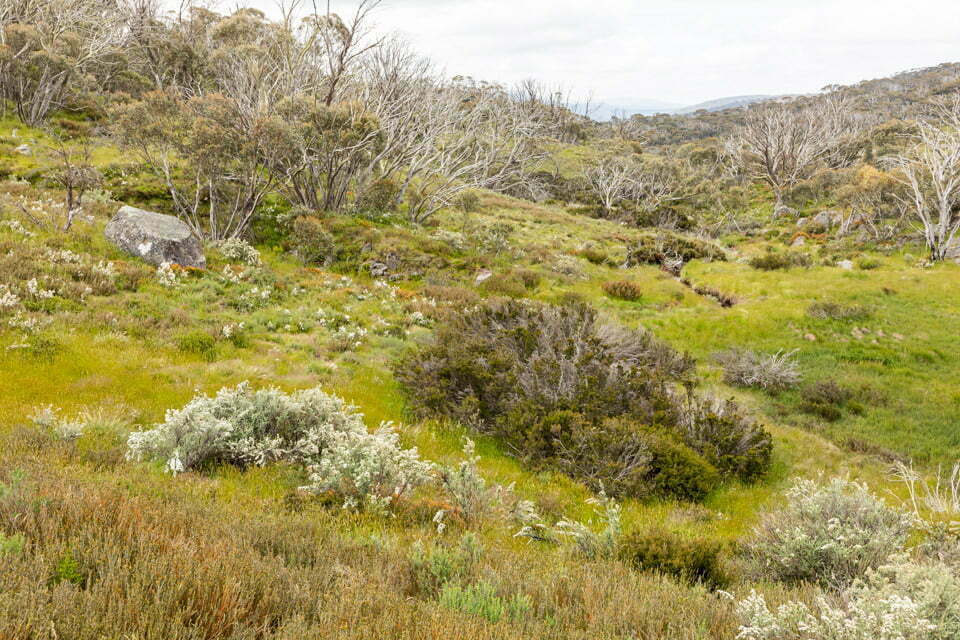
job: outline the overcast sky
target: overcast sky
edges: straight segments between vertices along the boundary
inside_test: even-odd
[[[747,94],[808,93],[834,83],[846,84],[960,59],[960,0],[385,0],[375,19],[382,30],[402,32],[423,52],[451,73],[510,83],[532,77],[570,89],[613,108],[640,106],[655,100],[687,105],[720,97]],[[331,0],[333,11],[346,14],[355,6],[355,0]],[[275,0],[251,0],[251,4],[269,10]]]

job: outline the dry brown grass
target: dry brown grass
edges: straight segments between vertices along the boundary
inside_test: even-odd
[[[483,619],[443,608],[430,595],[418,595],[409,566],[409,550],[417,538],[432,536],[432,526],[327,510],[315,505],[292,509],[283,499],[217,500],[215,479],[198,477],[165,478],[125,464],[99,473],[69,446],[28,430],[3,439],[0,480],[9,486],[14,462],[25,471],[25,482],[0,500],[0,531],[25,537],[25,550],[0,562],[0,638],[92,639],[97,638],[217,639],[236,638],[725,638],[736,628],[730,603],[702,588],[682,585],[666,578],[632,571],[622,564],[586,562],[553,548],[517,544],[493,522],[476,575],[495,583],[502,595],[525,594],[533,605],[523,620],[490,624]]]

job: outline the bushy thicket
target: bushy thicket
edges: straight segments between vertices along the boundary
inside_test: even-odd
[[[217,464],[233,464],[241,467],[260,466],[280,461],[307,466],[310,480],[307,490],[318,493],[331,492],[344,498],[348,506],[359,506],[365,502],[387,502],[428,479],[432,465],[420,460],[416,449],[401,449],[397,434],[389,424],[384,424],[374,433],[368,433],[361,416],[341,399],[327,394],[318,388],[303,390],[287,395],[276,389],[253,390],[244,382],[234,388],[224,388],[214,396],[197,395],[182,409],[168,411],[164,422],[153,429],[132,433],[128,441],[128,457],[139,460],[150,459],[163,460],[173,473],[205,468]]]
[[[722,248],[712,243],[681,235],[665,232],[661,232],[655,235],[644,236],[639,242],[628,250],[627,261],[627,266],[649,265],[659,265],[669,269],[676,264],[681,265],[695,259],[710,261],[726,261],[726,255]]]
[[[453,417],[500,437],[529,463],[554,467],[617,495],[670,495],[699,500],[719,483],[721,472],[749,479],[757,476],[769,465],[770,435],[731,408],[720,413],[697,397],[684,398],[675,390],[679,383],[692,381],[693,362],[645,332],[603,322],[591,308],[581,303],[558,306],[516,300],[494,300],[444,319],[429,342],[403,359],[395,370],[418,412]]]
[[[914,522],[914,516],[890,507],[870,492],[867,486],[836,477],[824,485],[810,480],[798,480],[787,493],[788,504],[781,509],[768,513],[755,531],[747,547],[749,559],[755,571],[766,578],[787,582],[814,582],[826,586],[848,585],[887,562],[892,555],[901,551]]]
[[[783,252],[768,251],[767,253],[751,258],[749,262],[750,266],[756,269],[767,271],[784,270],[794,267],[809,267],[812,263],[810,257],[802,253],[789,251]]]

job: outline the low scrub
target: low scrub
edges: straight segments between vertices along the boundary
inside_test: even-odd
[[[939,563],[915,563],[904,557],[897,557],[893,562],[869,573],[864,580],[857,582],[837,595],[821,595],[813,608],[803,602],[788,602],[774,610],[769,607],[764,597],[754,592],[736,606],[742,622],[737,639],[744,640],[872,640],[882,638],[902,640],[952,640],[960,636],[960,577],[947,566]]]
[[[693,260],[718,261],[726,261],[726,254],[722,248],[712,243],[694,238],[670,233],[662,232],[655,235],[645,236],[635,245],[628,250],[626,262],[628,266],[655,265],[673,269]]]
[[[401,449],[397,432],[387,423],[374,433],[368,433],[360,415],[342,400],[317,388],[285,394],[275,389],[253,390],[244,383],[234,388],[224,388],[215,396],[196,395],[183,409],[167,411],[165,422],[152,429],[131,434],[128,441],[128,457],[137,460],[151,459],[164,461],[173,473],[202,469],[217,464],[230,464],[242,467],[261,466],[274,462],[287,462],[306,466],[311,482],[305,489],[315,493],[331,492],[344,498],[345,506],[360,506],[364,503],[386,503],[427,481],[433,466],[420,460],[416,449]]]
[[[628,301],[637,301],[641,299],[642,295],[642,289],[635,283],[628,281],[612,281],[603,283],[602,288],[605,294],[612,298]]]
[[[843,321],[850,320],[863,320],[868,319],[871,315],[871,310],[863,305],[849,304],[845,304],[826,301],[828,302],[816,302],[811,304],[807,309],[807,313],[811,318],[822,319],[839,320]]]
[[[419,412],[452,417],[503,439],[530,464],[552,467],[617,495],[667,495],[698,500],[715,487],[722,476],[713,461],[729,473],[768,465],[768,438],[729,434],[744,429],[752,435],[754,426],[736,423],[743,417],[734,411],[722,419],[674,391],[681,382],[692,382],[693,362],[646,333],[602,322],[591,308],[578,302],[560,306],[512,300],[496,300],[446,318],[426,345],[404,358],[396,368],[397,376]],[[748,449],[735,454],[725,439],[749,442]],[[757,463],[729,462],[741,455]],[[716,423],[707,428],[704,420]]]
[[[775,252],[771,251],[766,253],[752,258],[749,262],[750,266],[756,269],[768,271],[781,270],[786,270],[795,267],[809,267],[812,263],[810,257],[805,254],[797,252]]]
[[[891,508],[870,492],[867,486],[836,477],[824,485],[808,480],[798,480],[787,493],[786,507],[768,513],[757,528],[747,546],[749,561],[756,573],[765,578],[789,583],[812,582],[828,587],[846,586],[884,564],[892,555],[901,551],[915,521],[914,515]]]
[[[800,407],[801,411],[821,418],[828,421],[833,422],[842,418],[845,409],[857,414],[863,413],[865,408],[853,399],[854,395],[852,391],[832,380],[824,380],[812,383],[801,390],[802,401]]]
[[[759,354],[750,350],[734,349],[716,354],[714,358],[723,369],[725,382],[735,386],[761,389],[767,391],[778,392],[795,387],[801,380],[799,369],[794,359],[795,352],[778,352],[774,354]]]
[[[620,544],[618,554],[620,558],[636,569],[660,573],[691,582],[700,583],[711,588],[723,588],[728,582],[728,578],[723,568],[721,556],[722,546],[715,541],[704,538],[684,538],[663,530],[654,530],[645,532],[634,532],[624,537]]]

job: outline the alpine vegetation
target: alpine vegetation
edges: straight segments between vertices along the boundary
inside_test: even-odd
[[[882,638],[905,640],[950,640],[960,636],[960,577],[946,565],[938,563],[915,563],[905,556],[899,556],[836,595],[819,595],[813,608],[801,602],[789,602],[771,610],[764,597],[755,591],[738,604],[737,610],[742,621],[737,640],[871,640]]]
[[[813,581],[824,586],[848,585],[886,563],[891,556],[901,551],[916,521],[913,515],[890,507],[874,495],[865,485],[836,477],[823,485],[810,480],[798,480],[787,493],[787,506],[767,514],[748,543],[748,555],[756,572],[769,579],[787,582]]]
[[[496,300],[448,317],[425,347],[409,354],[397,367],[397,375],[419,411],[452,417],[501,437],[528,463],[556,468],[616,495],[646,496],[665,495],[696,500],[708,494],[726,473],[747,480],[760,476],[769,465],[771,446],[769,434],[744,417],[732,403],[714,406],[690,394],[683,394],[678,387],[693,384],[693,361],[641,330],[632,330],[602,320],[592,308],[581,304],[558,306],[515,300]]]
[[[362,506],[366,503],[386,503],[430,479],[433,465],[421,460],[416,449],[403,449],[399,443],[399,436],[389,423],[383,423],[375,433],[369,433],[360,414],[338,397],[329,395],[317,388],[303,390],[287,395],[276,389],[252,390],[246,382],[235,387],[222,389],[214,396],[197,395],[181,409],[168,411],[164,422],[150,430],[131,433],[128,442],[128,458],[162,460],[172,473],[203,469],[218,464],[229,464],[241,467],[262,466],[275,462],[284,462],[306,466],[310,483],[304,488],[314,493],[331,492],[343,498],[345,506]]]

